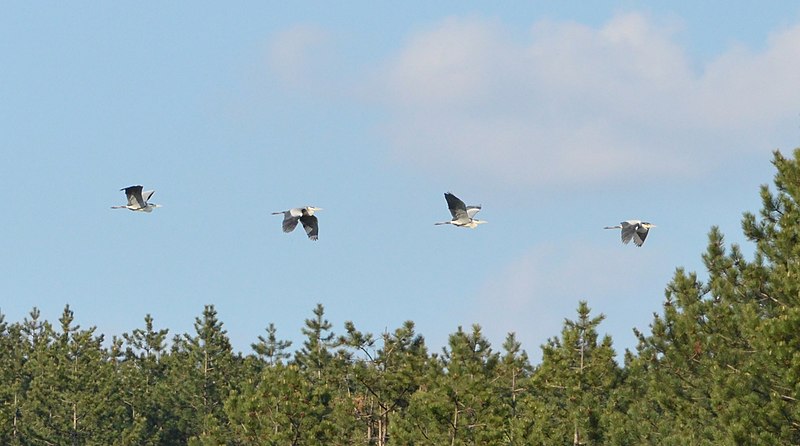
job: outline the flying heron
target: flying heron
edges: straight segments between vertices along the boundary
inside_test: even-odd
[[[128,201],[128,205],[116,206],[112,206],[111,209],[119,209],[126,208],[132,211],[146,212],[149,213],[154,209],[162,206],[158,204],[148,203],[148,201],[154,193],[154,190],[146,191],[143,192],[143,186],[139,185],[126,187],[120,190],[125,192]]]
[[[654,224],[637,220],[628,220],[620,223],[620,225],[614,226],[608,226],[603,229],[621,229],[621,239],[624,244],[628,244],[633,239],[635,245],[638,247],[642,246],[648,234],[649,229],[656,226]]]
[[[475,206],[466,206],[464,202],[448,191],[444,195],[453,218],[449,221],[439,222],[435,223],[435,225],[451,224],[460,227],[474,228],[481,224],[486,223],[487,222],[473,218],[481,209],[481,205]]]
[[[286,211],[277,212],[273,212],[272,215],[278,215],[283,214],[284,218],[282,225],[283,232],[288,233],[293,231],[297,225],[298,221],[302,224],[310,240],[316,241],[318,238],[318,221],[317,217],[313,215],[314,212],[322,210],[322,208],[308,206],[301,208],[293,208]]]

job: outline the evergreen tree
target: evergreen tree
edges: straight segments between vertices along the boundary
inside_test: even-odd
[[[345,324],[347,335],[342,338],[341,342],[349,347],[361,352],[365,358],[351,365],[351,375],[356,383],[352,396],[356,413],[356,418],[361,424],[366,442],[380,446],[389,444],[391,421],[397,417],[402,417],[412,396],[419,386],[419,377],[424,371],[427,353],[423,337],[415,333],[413,322],[408,321],[392,333],[384,333],[382,337],[383,347],[375,351],[371,350],[375,342],[372,335],[359,333],[350,321]]]
[[[775,178],[776,196],[764,185],[761,191],[763,206],[759,219],[749,212],[744,215],[743,228],[746,236],[757,244],[753,262],[745,261],[738,246],[733,245],[728,253],[722,235],[716,227],[711,229],[707,251],[702,257],[709,276],[705,282],[679,268],[668,288],[663,317],[656,316],[649,337],[639,333],[638,357],[630,361],[646,391],[648,404],[638,403],[640,418],[652,426],[653,440],[663,444],[797,444],[800,440],[800,413],[797,402],[800,397],[796,386],[800,361],[795,360],[800,344],[796,335],[800,326],[798,290],[800,214],[797,204],[800,180],[799,151],[792,161],[775,152],[774,163],[778,171]]]
[[[67,305],[60,319],[60,333],[55,333],[47,323],[41,325],[39,330],[34,318],[32,326],[35,334],[34,348],[27,369],[31,380],[25,400],[20,409],[23,431],[26,441],[58,444],[105,445],[114,444],[117,435],[115,428],[123,423],[117,394],[113,381],[113,371],[102,347],[103,336],[94,336],[94,327],[82,331],[79,326],[73,325],[74,315]]]
[[[333,351],[339,344],[335,334],[331,331],[332,325],[324,316],[324,307],[318,303],[313,311],[314,319],[306,319],[302,332],[306,337],[302,348],[295,353],[294,362],[313,380],[324,383],[328,381],[323,372],[329,371],[335,355]]]
[[[12,445],[21,444],[19,431],[20,415],[20,405],[24,397],[27,381],[24,371],[26,360],[30,353],[29,345],[25,341],[22,332],[22,327],[18,324],[6,324],[4,315],[0,314],[0,444]]]
[[[273,365],[291,357],[286,351],[291,345],[292,341],[280,340],[277,337],[277,330],[272,322],[266,329],[268,337],[258,336],[258,342],[251,344],[253,351],[263,360],[269,365]]]
[[[482,334],[479,325],[474,325],[471,333],[464,332],[461,327],[449,337],[448,347],[444,349],[443,356],[429,362],[428,372],[421,387],[410,400],[410,405],[400,425],[402,432],[396,431],[396,437],[400,444],[439,444],[460,445],[499,444],[503,438],[501,412],[496,411],[499,405],[499,390],[496,385],[495,376],[499,355],[493,352],[489,343]]]
[[[530,381],[532,370],[527,354],[522,348],[521,343],[517,341],[515,333],[509,333],[502,346],[505,352],[497,366],[497,384],[501,405],[498,409],[504,422],[503,427],[503,444],[514,445],[527,444],[534,422],[526,415],[524,408],[537,396],[533,394]]]
[[[301,349],[295,353],[294,362],[312,390],[306,400],[311,404],[307,414],[310,418],[309,429],[300,434],[304,444],[342,444],[350,442],[350,437],[354,435],[355,423],[354,411],[351,396],[350,378],[348,374],[351,358],[344,350],[333,350],[341,346],[340,341],[332,330],[332,325],[324,316],[324,307],[318,303],[313,311],[314,317],[305,321],[305,326],[302,331],[306,338]]]
[[[244,445],[288,445],[343,444],[331,442],[330,439],[335,437],[335,428],[328,419],[331,412],[328,404],[322,403],[318,392],[297,365],[278,363],[264,369],[259,380],[255,383],[246,383],[241,390],[232,394],[226,404],[226,411],[231,421],[236,441]]]
[[[752,360],[734,373],[761,381],[751,385],[755,395],[753,404],[759,404],[762,418],[760,442],[774,441],[774,443],[800,444],[800,367],[800,272],[800,173],[800,149],[796,149],[791,160],[775,151],[773,162],[777,170],[774,181],[776,193],[772,193],[767,186],[762,186],[761,193],[763,205],[759,218],[747,212],[743,220],[743,230],[748,239],[756,243],[757,251],[753,263],[736,265],[742,270],[741,280],[747,285],[740,295],[753,304],[748,307],[746,333],[752,336]]]
[[[604,318],[602,314],[594,318],[590,317],[590,309],[585,301],[580,301],[577,311],[578,320],[566,320],[560,338],[551,338],[543,347],[543,359],[541,365],[534,371],[533,382],[538,397],[531,410],[531,416],[535,421],[532,440],[537,443],[550,444],[575,445],[604,444],[606,440],[601,420],[606,410],[611,393],[617,384],[620,371],[614,359],[615,354],[610,336],[606,336],[598,343],[597,327]]]
[[[188,438],[190,444],[217,444],[228,440],[229,426],[223,405],[239,380],[240,358],[234,354],[222,322],[218,320],[216,311],[213,305],[206,305],[201,317],[196,318],[194,326],[196,332],[194,336],[187,334],[174,339],[171,353],[167,359],[168,376],[165,381],[167,388],[160,391],[172,397],[169,403],[172,416],[164,432],[163,441],[172,444],[186,444]]]
[[[125,351],[117,365],[117,373],[120,384],[122,400],[125,406],[128,419],[127,427],[121,433],[121,443],[126,444],[152,445],[160,444],[163,427],[169,423],[168,405],[163,392],[167,391],[166,381],[166,367],[162,358],[167,354],[166,345],[167,329],[155,330],[152,317],[148,314],[144,319],[146,328],[133,330],[132,334],[124,333]]]
[[[645,393],[636,412],[646,420],[638,420],[636,424],[648,425],[647,432],[638,433],[650,441],[662,444],[714,444],[718,436],[715,409],[711,401],[710,373],[713,367],[704,352],[708,352],[707,328],[708,316],[708,302],[704,301],[705,287],[694,274],[688,274],[679,268],[667,290],[663,316],[655,315],[651,328],[652,335],[646,337],[636,330],[639,340],[638,357],[629,362],[629,369],[636,371]]]
[[[280,360],[264,368],[258,380],[244,383],[240,391],[233,393],[226,403],[226,411],[231,420],[236,440],[244,444],[291,445],[352,444],[355,424],[354,412],[348,380],[349,355],[331,350],[339,345],[330,323],[325,319],[323,306],[318,304],[314,310],[314,318],[306,320],[306,327],[302,330],[306,337],[302,349],[296,352],[294,360],[285,366]]]

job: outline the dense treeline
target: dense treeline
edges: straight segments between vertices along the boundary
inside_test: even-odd
[[[624,365],[616,363],[611,338],[597,335],[603,315],[594,316],[582,301],[573,320],[565,321],[561,334],[545,342],[541,364],[533,366],[512,333],[496,351],[476,326],[453,333],[442,353],[431,353],[412,322],[378,336],[361,332],[349,321],[337,335],[318,305],[303,327],[304,345],[295,347],[280,339],[271,324],[246,356],[234,352],[213,306],[207,306],[196,320],[194,333],[168,338],[168,330],[156,328],[148,315],[142,328],[111,340],[74,324],[73,313],[67,306],[57,324],[42,320],[36,308],[22,322],[8,323],[0,315],[0,445],[345,445],[447,445],[612,444],[625,445],[800,444],[800,152],[796,151],[792,160],[775,153],[775,191],[762,187],[763,208],[759,215],[744,214],[743,232],[757,247],[752,261],[745,260],[737,246],[726,247],[721,232],[712,227],[704,258],[708,280],[679,268],[666,288],[664,308],[651,323],[649,333],[637,332],[638,348],[624,353]]]

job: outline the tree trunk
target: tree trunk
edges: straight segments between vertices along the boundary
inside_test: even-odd
[[[454,446],[455,444],[457,430],[458,416],[458,405],[457,402],[454,406],[453,423],[452,421],[453,427],[453,429],[451,439],[451,446]]]
[[[72,429],[73,427],[72,437],[73,439],[72,444],[76,446],[80,443],[78,442],[77,421],[77,403],[73,403],[73,418]]]
[[[18,396],[16,392],[15,391],[14,398],[14,407],[13,428],[13,435],[11,435],[15,438],[17,437],[17,433],[18,407],[17,408],[18,400]]]

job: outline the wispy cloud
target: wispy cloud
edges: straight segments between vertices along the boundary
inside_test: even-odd
[[[395,159],[430,172],[448,171],[511,186],[546,186],[555,187],[605,184],[657,178],[682,178],[707,172],[719,157],[769,151],[796,134],[800,91],[795,85],[800,76],[800,25],[776,30],[759,50],[735,45],[710,60],[692,61],[676,26],[639,13],[624,13],[597,27],[570,21],[541,20],[523,32],[499,20],[480,17],[452,17],[409,35],[402,46],[373,64],[349,60],[333,50],[328,30],[306,25],[294,27],[276,35],[270,47],[270,66],[287,84],[307,92],[342,93],[338,98],[381,107],[382,131]]]
[[[597,29],[574,22],[537,22],[525,38],[518,38],[503,24],[492,20],[452,18],[410,37],[406,46],[386,62],[380,96],[392,114],[386,128],[398,158],[431,170],[457,166],[466,174],[489,177],[513,184],[545,185],[588,184],[665,176],[680,176],[700,172],[718,155],[774,148],[765,136],[796,121],[800,90],[791,87],[800,76],[800,26],[776,32],[761,53],[735,47],[696,70],[675,37],[675,28],[659,25],[643,15],[632,13],[617,16]]]

